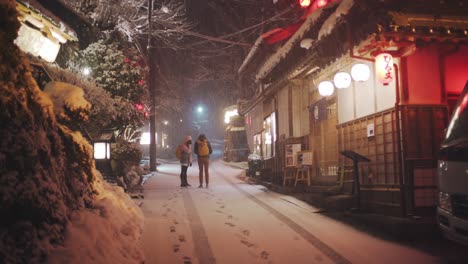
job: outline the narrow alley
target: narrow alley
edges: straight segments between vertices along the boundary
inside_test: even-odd
[[[193,187],[183,188],[179,187],[179,164],[167,164],[157,167],[159,171],[145,183],[145,198],[142,207],[145,217],[145,225],[143,237],[144,249],[147,263],[444,263],[441,259],[418,250],[374,237],[345,224],[332,219],[320,213],[319,209],[313,207],[292,197],[270,192],[264,186],[248,184],[239,178],[241,170],[228,166],[221,162],[214,162],[211,166],[210,187],[198,189],[198,168],[195,164],[189,170],[189,182]]]

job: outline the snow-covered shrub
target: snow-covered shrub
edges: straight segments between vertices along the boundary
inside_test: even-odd
[[[86,79],[81,74],[69,71],[50,64],[44,64],[44,65],[54,81],[59,81],[68,83],[79,87],[83,89],[85,98],[91,105],[91,107],[88,120],[84,124],[88,131],[93,131],[114,126],[115,121],[117,118],[118,114],[116,105],[118,104],[111,96],[108,92],[103,89],[98,85]]]
[[[59,96],[53,100],[40,90],[32,76],[28,63],[13,42],[16,37],[12,32],[16,32],[19,27],[14,0],[0,1],[0,182],[0,263],[140,263],[143,258],[138,243],[142,228],[142,214],[138,207],[125,195],[105,184],[100,174],[95,170],[91,147],[81,134],[67,126],[73,115],[82,115],[86,104],[80,106],[71,101],[59,102],[59,98],[66,99],[78,94],[77,104],[85,102],[77,90],[66,91],[67,96]],[[60,106],[65,106],[69,110],[61,112]],[[57,117],[57,113],[66,115],[70,115]]]
[[[128,142],[122,141],[111,145],[111,151],[112,163],[114,164],[113,169],[115,173],[119,176],[123,177],[124,181],[128,188],[132,186],[131,184],[136,176],[141,177],[144,171],[135,169],[139,167],[139,163],[142,157],[142,150],[138,143]]]
[[[130,163],[135,164],[139,164],[140,161],[142,157],[142,150],[139,144],[131,142],[117,142],[117,143],[111,145],[111,157],[114,159],[118,160],[127,161]]]

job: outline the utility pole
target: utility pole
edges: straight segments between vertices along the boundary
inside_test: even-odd
[[[157,152],[156,139],[156,104],[155,81],[154,76],[155,71],[154,67],[153,56],[152,28],[152,13],[153,7],[152,0],[148,0],[148,45],[147,49],[148,55],[148,65],[149,69],[148,78],[148,85],[150,97],[151,106],[150,111],[150,152],[150,171],[157,171],[157,160],[156,156]]]

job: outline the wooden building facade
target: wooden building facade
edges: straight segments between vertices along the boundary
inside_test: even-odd
[[[312,185],[334,185],[352,163],[340,153],[345,150],[357,152],[371,161],[359,164],[361,203],[365,210],[393,215],[418,215],[433,214],[438,195],[436,169],[438,149],[454,103],[468,79],[468,13],[462,2],[418,1],[386,1],[344,0],[329,1],[328,5],[311,11],[296,33],[272,52],[259,38],[240,70],[244,86],[255,92],[251,99],[240,104],[240,113],[246,117],[246,129],[250,149],[263,157],[263,166],[271,181],[279,182],[284,175],[284,148],[286,144],[300,143],[303,150],[312,150],[314,159]],[[362,64],[368,67],[370,74],[366,81],[351,81],[348,88],[339,89],[335,87],[331,94],[326,96],[320,94],[318,87],[323,81],[332,81],[338,72],[352,73],[354,64]],[[376,57],[383,53],[389,54],[394,59],[390,66],[391,81],[383,85],[377,73]]]

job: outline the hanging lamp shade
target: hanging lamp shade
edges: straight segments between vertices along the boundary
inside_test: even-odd
[[[330,81],[321,81],[323,82],[319,83],[318,88],[319,94],[322,96],[328,96],[332,95],[334,90],[334,86],[332,82]]]
[[[336,88],[341,89],[347,88],[350,87],[351,83],[351,77],[349,73],[345,72],[339,72],[335,74],[333,82]]]
[[[352,67],[351,71],[351,75],[354,81],[363,82],[369,80],[370,74],[370,70],[368,66],[369,65],[358,63],[360,64],[354,64]]]

